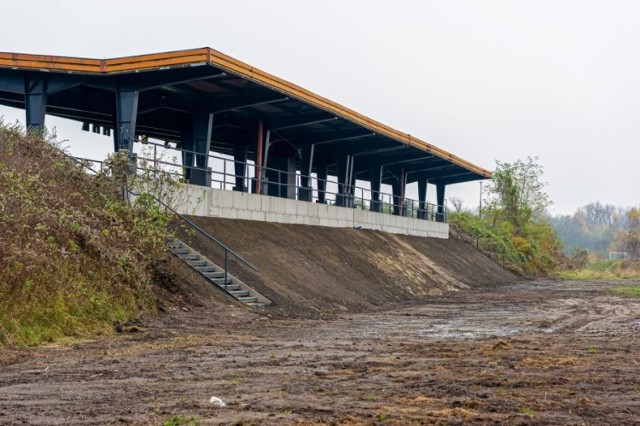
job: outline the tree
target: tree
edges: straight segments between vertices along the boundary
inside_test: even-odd
[[[603,204],[599,202],[592,202],[583,207],[586,217],[587,226],[593,230],[602,227],[606,227],[614,225],[618,218],[619,210],[615,205]]]
[[[636,208],[631,208],[626,212],[627,225],[627,229],[619,231],[616,235],[615,240],[617,246],[628,252],[632,258],[640,258],[640,209]]]
[[[448,198],[449,203],[453,206],[453,211],[457,212],[461,212],[463,209],[463,201],[460,197],[456,197],[455,196]]]
[[[541,181],[543,170],[542,166],[537,163],[538,157],[527,157],[526,161],[518,160],[513,163],[504,163],[496,160],[496,168],[492,180],[486,188],[488,197],[486,201],[487,209],[493,216],[494,225],[500,222],[506,222],[512,225],[514,234],[518,235],[522,234],[528,223],[535,218],[541,218],[546,208],[552,204],[548,196],[544,191],[546,184]]]
[[[517,161],[513,163],[503,163],[498,161],[492,180],[485,190],[485,207],[482,217],[473,215],[469,212],[453,212],[450,217],[450,222],[464,234],[473,238],[477,247],[486,252],[511,270],[527,275],[545,275],[553,271],[558,265],[560,244],[554,229],[547,223],[545,210],[551,203],[544,189],[545,184],[541,181],[542,167],[536,163],[537,159],[529,157],[526,161]]]

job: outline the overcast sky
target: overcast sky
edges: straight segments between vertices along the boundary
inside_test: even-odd
[[[3,21],[0,27],[0,51],[104,58],[208,46],[300,85],[398,129],[417,136],[485,168],[493,169],[496,159],[509,162],[535,155],[544,167],[548,193],[554,201],[552,213],[571,213],[577,207],[596,200],[623,206],[640,204],[640,1],[535,0],[471,1],[436,0],[394,1],[351,0],[189,1],[70,1],[0,0]],[[70,139],[72,152],[82,155],[102,156],[112,147],[111,139],[79,131],[79,123],[47,119],[48,126],[56,125],[59,136]],[[461,195],[468,207],[478,205],[478,182],[453,186],[447,195]],[[24,120],[24,112],[0,107],[6,121]]]

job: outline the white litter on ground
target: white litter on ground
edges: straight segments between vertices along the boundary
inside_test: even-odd
[[[225,407],[226,405],[226,403],[218,397],[212,396],[209,402],[219,407]]]

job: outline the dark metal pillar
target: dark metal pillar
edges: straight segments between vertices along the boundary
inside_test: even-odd
[[[208,161],[209,157],[213,118],[213,113],[205,112],[203,113],[196,113],[194,116],[194,139],[196,167],[193,170],[191,176],[191,182],[196,185],[211,187],[211,170],[208,166]]]
[[[264,142],[263,157],[261,165],[262,169],[261,170],[261,193],[266,195],[269,191],[268,187],[269,185],[269,175],[268,171],[269,159],[269,153],[271,146],[271,130],[264,130]]]
[[[356,187],[356,176],[354,168],[355,157],[351,156],[350,159],[350,164],[348,177],[349,181],[349,185],[347,189],[347,201],[346,205],[351,208],[355,207]],[[360,195],[362,199],[362,194],[360,194]],[[361,201],[364,202],[364,200]]]
[[[399,215],[403,216],[407,216],[407,213],[405,203],[406,181],[406,175],[404,166],[402,166],[400,170],[399,182],[400,188],[400,196],[399,211]]]
[[[312,188],[310,176],[313,166],[314,145],[304,145],[300,150],[300,157],[301,165],[300,170],[300,187],[298,190],[298,199],[304,201],[311,201],[312,195]]]
[[[401,186],[400,179],[398,178],[393,180],[392,184],[393,200],[393,214],[396,215],[400,215],[401,209],[400,210],[401,194]]]
[[[337,159],[337,165],[338,193],[336,196],[336,206],[347,206],[349,181],[348,181],[350,161],[350,156],[345,154],[346,155],[339,155]]]
[[[437,208],[437,216],[436,220],[439,222],[445,222],[444,207],[445,191],[446,185],[439,182],[436,186]]]
[[[376,212],[381,212],[382,206],[380,201],[381,173],[381,166],[376,164],[372,166],[370,170],[371,180],[370,184],[371,190],[371,197],[370,210]]]
[[[26,126],[28,131],[39,131],[43,129],[45,124],[45,118],[47,99],[47,83],[45,79],[41,77],[37,77],[25,76],[25,99],[26,121]]]
[[[254,187],[251,191],[257,194],[262,194],[263,160],[264,136],[264,123],[261,117],[258,122],[257,130],[256,149],[256,155],[254,177]]]
[[[235,187],[232,189],[235,191],[242,192],[246,192],[247,188],[244,186],[246,175],[246,168],[248,149],[248,145],[243,143],[236,143],[234,147],[234,151]]]
[[[317,175],[318,197],[317,203],[326,204],[326,192],[327,170],[327,165],[324,161],[322,162],[317,162],[316,167]]]
[[[270,157],[270,166],[265,173],[267,184],[264,194],[284,198],[295,199],[295,190],[296,164],[295,157],[287,155],[280,155],[272,154]]]
[[[194,160],[195,142],[193,128],[193,121],[190,121],[185,127],[182,132],[182,140],[181,144],[182,152],[182,162],[184,179],[188,182],[191,182],[192,175],[192,171],[194,166]]]
[[[123,90],[119,88],[116,91],[116,119],[114,137],[114,150],[119,151],[125,149],[132,153],[136,129],[136,122],[139,96],[139,92],[134,90]]]
[[[419,204],[418,219],[427,219],[426,204],[426,196],[428,180],[420,177],[418,179],[418,192]]]

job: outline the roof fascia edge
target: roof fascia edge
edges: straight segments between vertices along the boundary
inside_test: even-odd
[[[362,126],[370,130],[405,144],[438,156],[486,178],[491,178],[492,173],[440,148],[407,134],[401,132],[328,99],[313,93],[308,90],[238,60],[213,49],[209,49],[210,63],[215,66],[291,96]]]
[[[160,69],[164,67],[183,66],[198,63],[206,63],[260,84],[307,103],[377,133],[407,145],[435,155],[486,178],[491,178],[492,173],[438,147],[405,133],[401,132],[346,107],[278,77],[210,48],[193,49],[108,59],[95,59],[25,54],[0,53],[0,66],[15,68],[74,73],[90,75],[110,75],[127,72]]]

